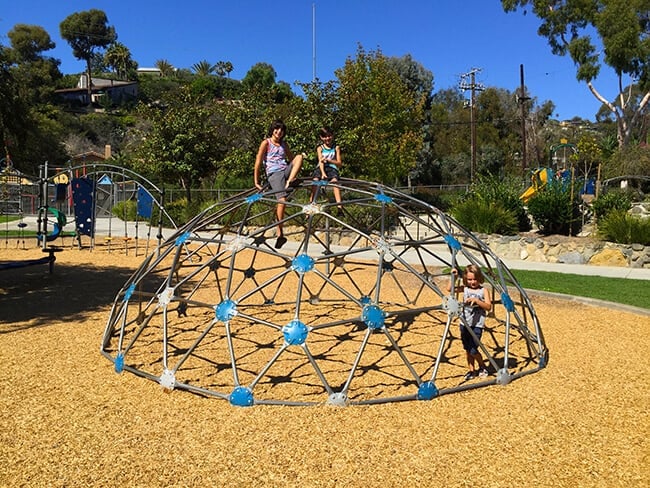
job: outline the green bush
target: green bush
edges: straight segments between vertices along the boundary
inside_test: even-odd
[[[491,234],[512,235],[518,233],[518,228],[517,219],[513,211],[505,208],[498,203],[489,203],[477,198],[465,200],[456,204],[451,211],[452,216],[462,225],[472,232]]]
[[[605,217],[612,211],[616,211],[627,212],[631,207],[632,197],[628,192],[615,190],[613,191],[609,191],[601,195],[596,199],[592,203],[593,210],[597,220]]]
[[[598,231],[602,238],[608,241],[623,244],[630,244],[635,243],[645,245],[650,245],[650,220],[640,218],[629,215],[627,212],[619,210],[612,210],[598,221]]]
[[[568,235],[572,235],[578,233],[581,229],[582,222],[580,208],[580,201],[576,191],[572,200],[570,190],[564,185],[555,183],[549,186],[531,198],[528,203],[528,210],[532,217],[540,232],[545,235],[555,234]]]
[[[515,218],[516,228],[512,233],[528,231],[532,227],[523,203],[520,198],[521,190],[521,183],[519,179],[513,178],[503,178],[495,176],[481,176],[471,185],[465,198],[471,200],[480,200],[489,206],[498,207],[505,210]],[[509,223],[504,223],[504,228],[510,228]]]
[[[118,202],[112,209],[112,215],[116,217],[125,221],[136,221],[137,205],[136,201],[132,200],[128,200],[126,201]]]
[[[438,191],[427,188],[416,188],[412,195],[415,198],[430,205],[435,207],[444,212],[448,211],[451,206],[452,196],[448,193],[442,193]]]
[[[185,199],[179,200],[165,204],[165,211],[173,221],[173,224],[179,227],[185,223],[184,216],[186,201]],[[157,205],[154,205],[150,222],[152,226],[158,226],[160,215],[160,210]],[[165,214],[162,215],[162,227],[171,227],[173,226]]]

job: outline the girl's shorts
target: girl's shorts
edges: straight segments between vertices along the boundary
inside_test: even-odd
[[[479,352],[478,345],[470,333],[464,325],[461,325],[461,338],[464,350],[473,355],[477,354]],[[483,328],[479,327],[473,327],[472,329],[478,340],[480,340],[483,332]]]

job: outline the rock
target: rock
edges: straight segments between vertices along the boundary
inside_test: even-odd
[[[576,251],[570,251],[572,252],[565,253],[558,256],[558,262],[568,264],[585,264],[586,261],[581,253]]]
[[[618,249],[603,249],[603,250],[593,255],[587,264],[601,266],[621,266],[625,267],[628,263],[626,258],[622,252]]]

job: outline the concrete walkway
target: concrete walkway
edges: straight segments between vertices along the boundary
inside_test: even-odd
[[[555,272],[588,276],[598,276],[614,278],[623,278],[641,280],[650,280],[650,269],[640,268],[583,265],[562,263],[549,263],[509,259],[502,259],[506,266],[512,270],[523,270]],[[149,227],[146,222],[139,222],[136,229],[136,222],[125,222],[118,218],[97,218],[96,223],[96,235],[103,236],[110,235],[114,237],[126,236],[135,237],[137,231],[138,238],[144,238],[148,235],[155,240],[158,233],[158,227]],[[37,231],[37,226],[36,216],[26,216],[23,220],[27,225],[26,230]],[[175,234],[176,229],[162,228],[163,241]],[[64,228],[65,231],[74,231],[74,221],[70,221]],[[286,245],[286,249],[296,249],[295,243],[289,241]],[[448,252],[441,249],[441,255]]]

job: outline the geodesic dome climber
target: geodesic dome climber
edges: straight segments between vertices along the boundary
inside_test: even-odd
[[[502,261],[481,241],[440,210],[396,190],[374,183],[341,179],[338,184],[343,196],[342,210],[331,199],[331,183],[319,183],[315,201],[310,203],[311,180],[304,181],[290,193],[283,227],[288,243],[276,250],[275,194],[251,190],[207,208],[150,254],[115,297],[100,348],[118,373],[127,371],[159,383],[165,390],[184,390],[229,401],[234,406],[266,404],[293,405],[345,405],[433,399],[441,395],[492,384],[503,384],[547,366],[548,353],[532,302]],[[465,381],[466,363],[459,332],[463,324],[461,300],[447,291],[452,268],[472,263],[482,267],[494,304],[479,346],[492,375]]]

